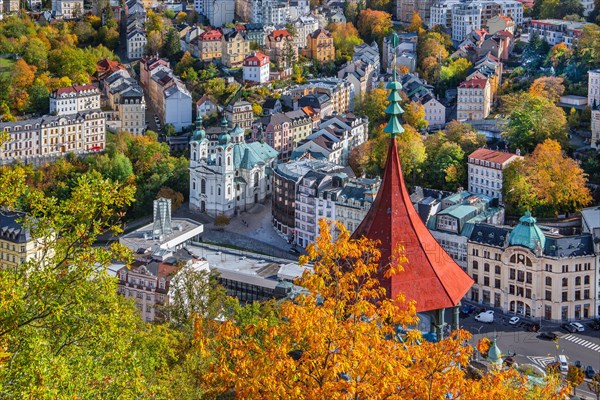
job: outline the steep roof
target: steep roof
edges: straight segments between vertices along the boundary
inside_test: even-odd
[[[481,148],[476,150],[468,156],[469,158],[476,159],[481,161],[485,161],[502,164],[511,159],[518,156],[515,154],[488,149]]]
[[[374,203],[362,222],[353,234],[354,239],[363,236],[380,242],[379,249],[381,253],[380,266],[383,267],[394,261],[395,252],[399,245],[403,246],[407,262],[403,264],[403,270],[389,278],[385,278],[382,270],[379,278],[389,297],[395,298],[402,292],[408,301],[415,300],[417,312],[442,309],[456,306],[472,286],[473,280],[454,261],[439,244],[422,221],[412,203],[402,175],[395,136],[403,131],[396,117],[401,111],[388,107],[391,116],[390,121],[384,130],[392,136],[388,152],[384,175],[380,189]],[[388,98],[393,103],[400,101],[397,91],[402,88],[398,82],[391,82],[387,87],[392,90]]]
[[[0,209],[0,239],[3,240],[15,243],[25,243],[31,240],[30,232],[22,226],[27,214],[21,212],[17,212]]]
[[[481,79],[475,78],[467,81],[463,81],[459,86],[459,88],[485,88],[486,84],[488,83],[488,79]]]

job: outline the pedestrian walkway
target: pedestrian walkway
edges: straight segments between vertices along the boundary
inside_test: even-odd
[[[561,337],[561,338],[582,346],[589,349],[600,353],[600,344],[589,341],[582,338],[576,335],[570,334]]]

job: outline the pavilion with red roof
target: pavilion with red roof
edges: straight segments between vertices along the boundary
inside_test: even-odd
[[[404,131],[398,117],[404,112],[399,104],[401,98],[398,92],[402,87],[396,80],[396,75],[394,70],[394,80],[386,86],[391,90],[388,99],[390,103],[385,112],[391,117],[384,131],[391,136],[383,180],[376,199],[362,222],[354,232],[353,237],[358,238],[363,236],[380,242],[381,260],[380,280],[389,298],[395,298],[399,293],[403,293],[408,301],[414,301],[422,323],[428,320],[432,331],[436,332],[438,338],[443,338],[444,310],[453,309],[453,326],[458,327],[458,308],[463,297],[470,289],[474,281],[446,252],[439,244],[421,220],[412,203],[403,177],[396,144],[396,136]],[[383,276],[383,268],[392,262],[398,245],[404,246],[404,254],[408,261],[403,264],[403,270],[388,279]]]

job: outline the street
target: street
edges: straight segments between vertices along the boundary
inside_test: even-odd
[[[555,361],[556,355],[565,354],[570,364],[580,361],[584,369],[590,364],[597,372],[600,368],[600,331],[592,331],[588,326],[584,332],[570,333],[561,328],[559,324],[543,321],[540,332],[528,332],[525,327],[532,321],[521,319],[517,325],[509,325],[508,321],[512,315],[504,315],[496,311],[494,323],[483,324],[474,320],[475,312],[466,318],[460,318],[461,328],[466,329],[473,334],[472,344],[475,345],[481,338],[486,337],[490,339],[496,338],[497,344],[503,354],[517,354],[513,357],[518,364],[533,364],[545,370],[546,365]],[[585,382],[577,388],[577,396],[588,399],[596,398],[589,390]],[[538,338],[539,333],[542,332],[552,332],[558,335],[558,342]]]

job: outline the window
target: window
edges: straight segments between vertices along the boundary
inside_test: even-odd
[[[484,266],[484,272],[489,272],[490,268],[489,264],[487,263],[485,263]]]
[[[501,283],[500,279],[495,279],[495,281],[494,288],[499,289],[500,289]]]
[[[562,287],[568,287],[568,278],[563,278],[562,281]]]
[[[513,285],[509,285],[509,294],[510,294],[514,295],[515,293],[515,286]]]
[[[478,276],[477,274],[473,274],[473,280],[476,282],[474,283],[478,283]]]
[[[500,275],[501,273],[501,267],[498,265],[496,265],[495,268],[495,274]]]
[[[575,291],[575,300],[581,300],[581,292],[582,291],[579,290]]]
[[[546,276],[545,281],[546,286],[552,286],[552,279],[551,277],[547,277]]]
[[[526,281],[525,280],[525,272],[523,271],[517,271],[517,281],[522,282]]]
[[[525,297],[529,299],[531,299],[531,289],[527,288],[525,291]]]
[[[478,261],[473,261],[473,270],[478,270]]]
[[[532,274],[531,272],[527,272],[526,275],[526,283],[527,283],[531,284],[532,282]]]
[[[202,179],[200,185],[200,190],[201,194],[206,194],[206,180],[204,179]]]
[[[581,285],[581,277],[579,276],[575,278],[575,285],[577,286]]]
[[[545,270],[548,272],[552,272],[552,265],[550,264],[545,264]]]
[[[588,289],[586,289],[582,292],[584,293],[583,295],[583,299],[587,299],[586,300],[590,298],[590,290]]]
[[[545,293],[545,300],[550,301],[552,300],[552,291],[548,290],[546,290]]]
[[[489,277],[485,276],[487,277],[484,277],[484,286],[489,286]]]
[[[564,273],[568,273],[569,271],[569,266],[567,265],[562,265],[562,272]]]
[[[516,270],[513,268],[511,268],[510,271],[510,276],[509,274],[510,279],[514,280],[516,276]]]
[[[590,277],[591,276],[587,275],[585,276],[584,277],[584,284],[586,285],[590,284]]]
[[[568,297],[568,292],[562,292],[562,301],[567,301]]]

